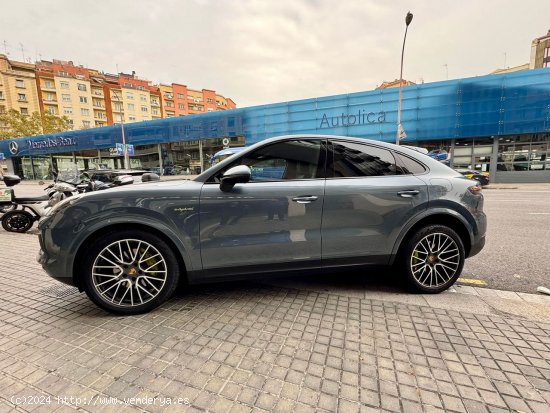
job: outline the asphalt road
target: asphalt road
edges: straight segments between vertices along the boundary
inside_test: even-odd
[[[485,211],[488,217],[487,242],[484,249],[476,256],[467,260],[459,283],[463,284],[518,292],[535,293],[538,286],[550,287],[550,185],[528,185],[519,185],[514,189],[484,189]],[[358,274],[350,275],[345,282],[365,282],[374,288],[387,286],[393,289],[395,282],[386,271],[378,271],[367,280],[357,280]],[[42,190],[44,186],[21,184],[16,187],[16,193],[20,196],[29,196],[45,194]]]
[[[490,288],[520,292],[535,293],[538,286],[545,286],[550,288],[550,190],[531,190],[519,185],[517,189],[490,189],[484,190],[485,202],[485,211],[488,217],[487,241],[485,247],[478,255],[467,260],[464,267],[462,278],[482,280]]]

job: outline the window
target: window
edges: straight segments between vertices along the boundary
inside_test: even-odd
[[[86,91],[87,89],[86,85],[84,84],[82,84],[78,83],[77,86],[78,90],[81,91]]]
[[[134,116],[130,116],[128,117],[129,121],[135,121],[136,119],[136,117]]]
[[[69,75],[67,72],[63,71],[60,71],[58,72],[59,76],[66,77],[70,76]]]
[[[168,101],[166,103],[166,107],[172,107],[174,106],[172,102]]]
[[[327,171],[328,175],[336,178],[347,177],[382,176],[396,174],[396,167],[395,160],[390,151],[376,147],[353,142],[336,141],[332,141],[330,154],[328,158]]]
[[[121,122],[122,120],[122,116],[119,114],[115,114],[114,119],[115,117],[115,122]]]
[[[15,84],[16,87],[19,88],[25,88],[25,85],[24,80],[18,79],[16,79]]]
[[[85,116],[89,116],[89,109],[83,108],[81,108],[81,115]]]
[[[48,101],[52,101],[56,100],[55,97],[56,96],[52,93],[47,93],[46,96],[45,100]]]
[[[133,94],[129,93],[127,93],[126,97],[128,98],[126,99],[132,100],[134,99]]]
[[[66,114],[72,114],[72,108],[70,107],[63,107],[63,113]]]
[[[142,106],[141,109],[141,111],[146,113],[147,111],[148,113],[148,108],[144,106]]]
[[[79,97],[80,103],[87,103],[88,101],[87,102],[87,97],[83,96],[81,96]]]
[[[83,128],[90,128],[90,121],[84,121],[82,122]]]
[[[69,83],[67,82],[60,82],[60,88],[64,89],[68,89],[69,87]]]
[[[70,95],[68,94],[62,94],[62,101],[65,102],[70,102],[71,100]]]
[[[156,109],[152,109],[152,115],[158,115],[158,110]]]
[[[146,95],[141,94],[140,96],[140,100],[143,102],[146,102],[147,100],[147,99]]]
[[[207,98],[207,103],[213,104],[211,103],[213,103],[213,99],[209,98]]]
[[[25,108],[21,107],[20,110],[21,114],[24,115],[28,115],[29,111],[28,113],[28,108]]]
[[[0,91],[0,99],[4,99],[4,96],[2,91]]]
[[[52,115],[55,115],[56,113],[55,107],[51,106],[48,106],[47,109],[48,113]]]
[[[26,101],[27,99],[26,100],[26,95],[24,94],[20,94],[22,93],[18,94],[18,101]]]
[[[178,108],[182,110],[186,109],[185,108],[185,105],[180,103],[179,105],[178,103]]]
[[[45,80],[44,85],[44,87],[50,89],[54,88],[54,85],[52,81],[50,80]]]
[[[135,110],[135,105],[133,104],[127,104],[128,110]]]
[[[394,153],[398,167],[397,170],[398,174],[420,174],[425,173],[426,169],[423,165],[409,157],[402,155],[398,153]]]
[[[219,182],[220,177],[228,169],[235,166],[243,164],[249,166],[252,172],[250,182],[258,182],[288,180],[324,178],[324,157],[325,151],[319,140],[292,140],[277,143],[260,148],[226,167],[221,171],[209,180],[209,182]]]
[[[184,99],[185,97],[185,95],[181,93],[178,93],[177,96],[178,99]]]

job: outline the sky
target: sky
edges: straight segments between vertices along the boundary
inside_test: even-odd
[[[403,78],[418,83],[483,75],[499,68],[519,65],[529,62],[531,39],[545,35],[550,29],[550,1],[536,0],[453,0],[384,0],[75,0],[0,0],[5,3],[0,16],[0,53],[8,52],[11,59],[48,60],[66,60],[109,73],[131,73],[155,83],[180,83],[194,89],[211,89],[234,100],[241,107],[370,90],[386,81],[399,78],[401,50],[405,28],[405,15],[410,9],[414,17],[407,34]]]

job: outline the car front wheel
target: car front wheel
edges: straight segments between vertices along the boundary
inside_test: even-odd
[[[442,225],[432,225],[423,228],[416,232],[408,241],[401,255],[399,264],[410,287],[417,292],[428,293],[438,293],[447,289],[457,280],[461,273],[464,264],[465,256],[464,246],[458,234],[450,228]]]
[[[113,313],[130,315],[147,312],[159,306],[172,295],[177,285],[180,271],[177,259],[173,251],[163,240],[156,236],[143,231],[118,231],[109,233],[94,243],[85,251],[83,287],[89,298],[97,305],[103,309]]]

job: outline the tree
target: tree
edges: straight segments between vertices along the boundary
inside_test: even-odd
[[[24,115],[16,110],[12,109],[7,112],[0,114],[0,139],[6,139],[62,132],[71,129],[69,118],[65,116],[60,117],[47,113],[41,114],[38,112],[34,112],[30,115]]]

